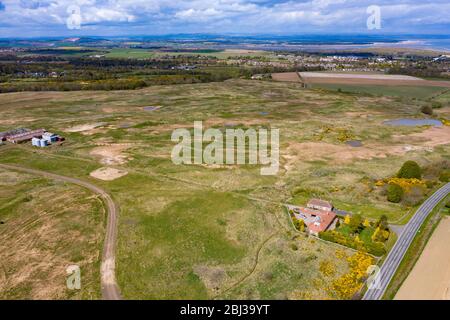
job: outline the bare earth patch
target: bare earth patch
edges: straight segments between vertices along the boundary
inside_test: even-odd
[[[105,123],[94,123],[90,124],[87,124],[74,126],[63,131],[72,133],[83,132],[89,131],[94,129],[105,125]]]
[[[450,250],[447,249],[450,242],[450,218],[447,217],[440,222],[416,264],[406,280],[403,284],[395,297],[396,300],[450,300]]]
[[[415,77],[404,75],[392,75],[369,73],[362,74],[352,73],[337,73],[315,72],[300,72],[301,76],[305,78],[321,78],[344,79],[362,79],[385,80],[400,80],[419,81],[423,79]]]
[[[96,157],[100,158],[100,162],[105,165],[120,165],[124,164],[131,159],[128,155],[123,154],[124,151],[129,148],[129,145],[121,144],[112,144],[105,146],[100,146],[93,149],[90,154]]]
[[[426,143],[427,146],[432,147],[441,145],[450,144],[450,127],[446,126],[441,127],[433,127],[426,130],[422,132],[409,135],[405,136],[396,136],[397,139],[402,140],[409,143],[422,143],[422,144]]]
[[[94,177],[94,178],[106,181],[112,181],[122,177],[128,174],[128,172],[124,170],[121,170],[113,168],[108,168],[104,167],[96,170],[90,173],[90,176]]]
[[[290,143],[286,153],[282,155],[284,160],[284,166],[286,170],[292,169],[294,164],[299,161],[308,161],[332,159],[338,163],[347,163],[357,159],[368,160],[376,158],[385,158],[388,156],[400,156],[411,151],[433,151],[433,147],[450,144],[450,127],[435,127],[424,130],[423,132],[406,135],[400,135],[393,137],[401,143],[405,144],[391,145],[383,145],[379,143],[367,143],[362,147],[356,148],[346,145],[341,145],[323,142]]]
[[[272,75],[272,79],[276,81],[289,82],[300,82],[301,80],[297,72],[287,72],[285,73],[273,73]]]
[[[334,73],[308,72],[303,72],[299,74],[305,82],[311,84],[337,84],[360,85],[381,85],[418,86],[416,85],[425,86],[450,87],[450,81],[438,81],[426,80],[414,77],[401,75],[368,74]]]
[[[199,265],[194,267],[194,273],[199,276],[202,281],[209,291],[216,293],[220,289],[223,284],[224,280],[227,280],[227,275],[224,269],[220,267],[211,267],[203,265]]]

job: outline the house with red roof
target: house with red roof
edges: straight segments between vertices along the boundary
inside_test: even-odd
[[[288,209],[292,210],[295,217],[300,220],[303,220],[308,232],[314,236],[318,236],[320,232],[334,229],[338,219],[336,213],[331,210],[319,210],[308,207],[307,208],[301,207],[295,207],[291,206]]]

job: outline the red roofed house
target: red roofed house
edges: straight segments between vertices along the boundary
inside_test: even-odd
[[[293,209],[295,215],[297,219],[303,220],[310,234],[317,236],[319,235],[319,232],[323,232],[334,228],[337,220],[337,216],[334,212],[326,210],[318,210],[309,208],[297,207]]]

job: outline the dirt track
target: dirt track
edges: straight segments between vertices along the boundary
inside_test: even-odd
[[[396,300],[412,300],[416,299],[425,300],[450,300],[450,250],[447,249],[450,242],[450,218],[448,217],[440,222],[412,271],[403,284],[395,297]]]
[[[42,176],[49,179],[57,180],[75,184],[84,187],[101,196],[105,203],[108,212],[106,232],[101,267],[101,278],[102,296],[104,300],[120,300],[121,297],[115,276],[115,249],[117,237],[117,218],[119,210],[109,194],[102,189],[88,182],[74,178],[62,176],[38,170],[31,169],[10,165],[0,164],[0,167],[7,170],[19,171],[35,175]]]

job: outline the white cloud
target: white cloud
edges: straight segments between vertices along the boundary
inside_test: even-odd
[[[223,17],[223,12],[217,10],[213,8],[209,8],[204,10],[198,10],[194,9],[190,8],[192,9],[184,10],[175,13],[175,17],[183,20],[196,21],[205,21],[211,19],[216,19],[220,17]]]
[[[147,24],[153,31],[161,29],[165,32],[188,32],[208,29],[217,32],[272,32],[270,31],[297,33],[319,30],[330,32],[349,31],[364,31],[367,17],[366,9],[369,5],[376,4],[382,8],[383,25],[388,33],[402,29],[408,31],[422,30],[422,26],[438,24],[450,25],[450,5],[447,0],[426,1],[412,0],[331,0],[165,0],[1,0],[5,7],[0,13],[0,35],[7,27],[17,30],[35,27],[42,29],[56,30],[58,27],[63,30],[68,17],[67,8],[74,4],[80,6],[83,23],[95,28],[101,32],[102,28],[113,25],[131,32],[134,27],[140,27]],[[450,30],[443,30],[447,35]],[[188,29],[184,22],[190,24]]]

